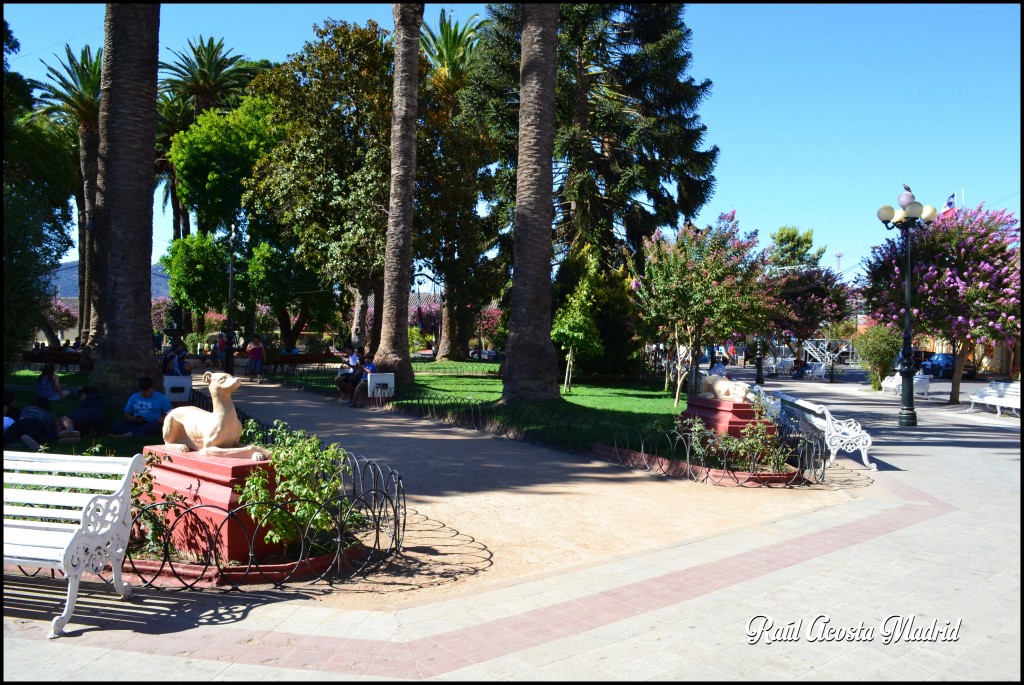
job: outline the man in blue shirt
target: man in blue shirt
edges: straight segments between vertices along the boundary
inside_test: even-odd
[[[161,435],[163,420],[172,407],[166,396],[153,390],[153,382],[151,378],[144,376],[139,378],[138,386],[139,390],[128,399],[123,411],[125,418],[115,423],[110,434],[111,437],[138,437],[146,435]]]
[[[368,390],[368,374],[377,372],[371,355],[367,355],[359,366],[356,372],[361,372],[358,383],[354,387],[349,405],[351,407],[359,408],[367,406]]]

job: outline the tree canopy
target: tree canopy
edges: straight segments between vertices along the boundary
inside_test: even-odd
[[[958,357],[950,399],[951,403],[959,403],[959,383],[967,356],[974,344],[995,341],[1012,345],[1020,339],[1020,227],[1018,219],[1007,210],[987,210],[980,204],[977,208],[945,212],[929,226],[911,230],[911,290],[912,324],[917,332],[928,333],[948,339]],[[905,244],[891,237],[884,244],[874,248],[865,262],[866,275],[861,281],[866,305],[878,320],[902,328],[904,317]]]

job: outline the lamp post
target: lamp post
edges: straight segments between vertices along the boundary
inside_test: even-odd
[[[233,323],[232,318],[233,292],[233,238],[235,225],[231,224],[228,238],[229,258],[227,299],[227,315],[226,319],[227,333],[227,344],[225,352],[225,372],[233,376],[234,358]]]
[[[899,211],[886,204],[877,210],[877,216],[887,230],[900,229],[905,253],[904,276],[905,313],[903,345],[899,366],[899,372],[902,378],[901,407],[898,417],[898,426],[917,426],[917,419],[913,396],[913,379],[914,373],[911,322],[911,230],[929,226],[937,217],[937,210],[931,205],[924,206],[917,202],[909,187],[905,186],[905,191],[898,197]]]

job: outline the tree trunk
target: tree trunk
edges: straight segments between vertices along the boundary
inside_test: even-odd
[[[569,351],[566,360],[566,369],[565,378],[563,386],[563,392],[567,393],[571,392],[573,359],[574,355],[574,346],[570,345]]]
[[[384,286],[383,282],[378,282],[373,289],[373,297],[374,317],[372,326],[369,326],[366,347],[373,355],[379,347],[382,335],[382,314],[384,299]]]
[[[523,25],[521,43],[520,92],[517,188],[514,232],[513,279],[510,296],[510,330],[503,381],[502,401],[507,403],[558,398],[558,360],[551,338],[551,265],[552,257],[554,105],[559,4],[526,3],[523,7]]]
[[[350,343],[354,350],[365,346],[367,338],[366,335],[366,320],[367,314],[369,289],[365,286],[361,286],[357,289],[355,289],[356,301],[354,306],[352,323],[350,328],[351,332]]]
[[[408,304],[412,273],[412,251],[411,246],[416,160],[416,131],[419,52],[419,35],[424,9],[424,4],[394,3],[393,7],[395,59],[391,140],[391,181],[385,264],[385,276],[383,296],[383,310],[376,313],[382,324],[380,345],[374,352],[374,363],[381,372],[394,372],[396,385],[412,384],[414,376],[409,353],[408,330]]]
[[[153,240],[153,198],[156,180],[152,161],[157,119],[156,110],[160,5],[107,4],[104,25],[105,35],[101,91],[99,157],[95,224],[95,254],[107,256],[106,268],[98,276],[96,298],[102,321],[99,340],[95,341],[96,359],[89,379],[115,405],[123,401],[136,389],[139,376],[150,376],[159,390],[163,385],[159,365],[152,351],[150,264]]]
[[[95,209],[98,166],[99,134],[98,124],[79,127],[79,156],[80,170],[83,181],[82,205],[80,213],[79,240],[80,328],[83,344],[87,342],[91,332],[93,314],[95,307],[92,297],[93,290],[92,281],[94,276],[92,266],[91,242]]]
[[[956,359],[954,370],[951,380],[951,389],[948,404],[960,404],[959,394],[964,370],[970,350],[970,345],[964,342],[960,342],[953,340],[953,349]]]
[[[457,313],[452,303],[451,296],[447,283],[444,283],[442,293],[443,305],[441,309],[441,328],[440,337],[437,344],[437,353],[436,357],[438,360],[461,361],[466,360],[466,352],[463,346],[459,344]]]

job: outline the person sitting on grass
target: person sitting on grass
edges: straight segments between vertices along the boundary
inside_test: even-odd
[[[69,391],[62,389],[59,380],[59,378],[55,371],[55,366],[51,363],[46,363],[43,368],[38,379],[35,394],[39,397],[43,397],[50,401],[58,401],[68,397]]]
[[[115,423],[110,433],[110,437],[139,437],[149,435],[161,435],[163,420],[172,407],[165,395],[154,390],[152,378],[144,376],[139,378],[138,385],[139,390],[128,399],[123,411],[125,418]]]
[[[104,399],[96,387],[86,386],[79,390],[79,402],[76,408],[58,419],[59,428],[66,434],[65,438],[76,438],[82,433],[102,433],[105,421],[105,414]]]

